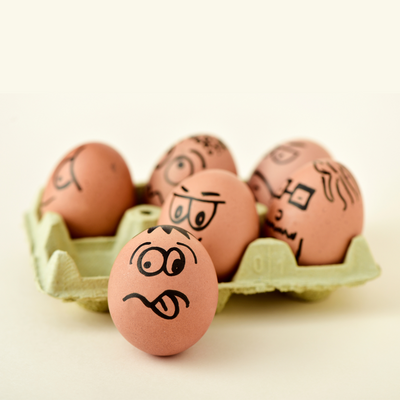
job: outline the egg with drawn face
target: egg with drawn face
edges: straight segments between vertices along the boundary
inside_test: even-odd
[[[72,150],[62,159],[53,172],[43,192],[40,210],[41,215],[50,211],[58,213],[62,216],[73,238],[92,236],[109,236],[115,234],[119,222],[125,211],[134,205],[134,188],[129,170],[125,162],[119,153],[109,146],[101,143],[86,143]]]
[[[362,232],[363,220],[363,203],[361,194],[355,178],[346,167],[339,163],[330,159],[319,159],[308,163],[294,172],[286,182],[279,189],[279,195],[271,201],[265,224],[265,235],[285,241],[291,248],[299,265],[315,265],[334,264],[343,262],[349,244],[352,238]]]
[[[207,169],[221,169],[229,171],[236,174],[236,169],[234,161],[230,152],[223,142],[214,136],[204,134],[200,134],[183,140],[170,149],[161,159],[154,170],[146,187],[146,199],[147,203],[159,206],[163,204],[170,191],[184,179],[200,171]]]
[[[182,352],[197,342],[205,333],[209,327],[215,314],[218,300],[218,282],[212,261],[204,247],[195,237],[185,230],[175,226],[157,226],[148,229],[131,239],[123,248],[114,262],[110,276],[108,290],[108,303],[111,316],[119,332],[133,345],[139,349],[153,355],[166,356]]]
[[[253,195],[247,185],[230,172],[219,170],[207,170],[198,173],[184,180],[172,190],[162,207],[158,223],[176,225],[189,231],[200,240],[210,255],[220,281],[229,279],[236,269],[241,258],[248,244],[257,238],[259,233],[259,220]]]
[[[279,188],[288,178],[292,173],[305,164],[318,158],[331,158],[330,154],[321,146],[313,141],[303,139],[299,139],[286,142],[276,147],[265,156],[258,165],[252,175],[248,183],[257,201],[269,207],[273,198],[279,196]]]

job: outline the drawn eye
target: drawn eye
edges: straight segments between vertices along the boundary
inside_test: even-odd
[[[175,249],[171,250],[168,256],[166,264],[166,271],[167,275],[172,276],[173,276],[177,275],[181,273],[185,266],[185,257],[183,253],[178,249]]]
[[[153,276],[159,274],[162,270],[164,263],[164,258],[162,253],[156,248],[150,248],[143,251],[140,255],[138,259],[137,264],[139,270],[143,275],[148,276]]]
[[[306,210],[308,206],[310,200],[315,191],[315,190],[306,186],[302,184],[298,184],[291,194],[289,199],[289,203],[297,207],[302,210]]]
[[[210,202],[203,202],[193,199],[191,206],[189,218],[189,223],[191,227],[195,230],[201,230],[208,226],[214,216],[216,212],[216,208],[218,203]]]
[[[287,164],[291,162],[297,158],[299,154],[299,152],[292,148],[287,146],[280,146],[273,150],[270,155],[273,161],[278,164]]]
[[[170,207],[170,220],[176,224],[182,223],[181,222],[186,219],[189,211],[190,205],[191,200],[190,199],[178,196],[174,196]]]
[[[172,185],[176,185],[180,182],[187,177],[192,175],[194,172],[194,165],[192,161],[189,157],[183,155],[175,158],[171,161],[167,168],[165,172],[165,177],[166,181]]]

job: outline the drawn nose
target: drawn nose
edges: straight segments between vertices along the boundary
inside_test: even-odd
[[[283,211],[280,209],[278,209],[276,214],[274,218],[275,218],[276,221],[282,220],[281,219],[283,216]]]

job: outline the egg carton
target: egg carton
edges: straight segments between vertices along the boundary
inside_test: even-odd
[[[24,219],[29,241],[36,283],[40,291],[64,301],[76,301],[80,306],[93,311],[104,312],[108,311],[107,294],[109,275],[114,261],[122,247],[134,236],[146,229],[157,224],[160,213],[160,207],[145,204],[141,204],[126,211],[120,223],[115,236],[71,239],[64,221],[60,215],[50,211],[40,218],[39,210],[42,194],[42,190],[38,195],[31,210],[25,214]],[[316,266],[298,266],[290,248],[285,242],[271,238],[260,238],[249,244],[241,260],[237,271],[230,282],[219,283],[219,295],[217,313],[223,309],[232,294],[251,294],[269,292],[276,290],[287,293],[296,298],[311,301],[323,299],[338,287],[359,285],[379,276],[380,268],[375,262],[364,237],[358,236],[352,239],[343,264]],[[261,225],[265,219],[266,207],[257,203],[257,209]],[[137,185],[137,198],[140,203],[143,199],[144,185]]]

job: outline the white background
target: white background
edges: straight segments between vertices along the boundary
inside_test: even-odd
[[[400,214],[398,210],[400,171],[398,158],[400,123],[400,95],[296,95],[138,94],[134,95],[12,95],[0,97],[1,163],[1,264],[0,295],[2,300],[1,317],[0,399],[32,398],[50,399],[93,398],[99,399],[116,398],[234,398],[311,399],[398,399],[400,395],[398,372],[400,365],[400,272],[398,259]],[[175,357],[161,358],[150,356],[132,347],[117,331],[108,314],[97,314],[82,309],[76,304],[64,303],[36,291],[21,214],[30,207],[39,188],[44,185],[51,171],[66,151],[84,141],[99,140],[111,144],[123,154],[137,183],[146,181],[161,154],[180,138],[200,131],[213,132],[227,143],[235,157],[242,177],[247,178],[263,154],[279,142],[289,138],[306,137],[319,141],[356,175],[364,197],[366,216],[364,233],[376,260],[382,267],[382,277],[361,287],[339,289],[326,300],[318,303],[300,303],[275,294],[232,297],[223,312],[216,316],[208,332],[195,346]]]
[[[397,1],[220,1],[73,1],[65,2],[19,0],[0,3],[0,93],[13,93],[0,96],[0,269],[0,399],[186,399],[221,398],[284,399],[400,399],[400,275],[399,260],[400,104],[400,44],[399,6]],[[105,141],[123,154],[137,183],[146,181],[161,154],[177,140],[196,132],[213,132],[226,142],[236,159],[240,176],[246,180],[261,157],[273,146],[287,139],[306,137],[318,141],[353,172],[359,182],[365,201],[365,235],[375,258],[382,268],[381,277],[360,287],[338,289],[326,301],[302,304],[276,294],[232,297],[223,312],[216,316],[208,332],[196,345],[180,355],[167,358],[152,357],[132,347],[117,331],[108,315],[85,311],[75,304],[63,303],[36,290],[22,218],[60,158],[70,149],[86,141]]]

